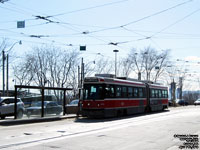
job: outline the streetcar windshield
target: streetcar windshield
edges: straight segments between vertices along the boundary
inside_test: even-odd
[[[86,100],[93,100],[100,99],[104,99],[103,89],[103,85],[93,84],[85,84],[84,87],[83,99]]]

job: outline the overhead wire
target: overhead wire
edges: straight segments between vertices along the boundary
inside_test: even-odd
[[[145,36],[145,38],[140,39],[136,39],[139,41],[139,40],[152,39],[152,37],[153,37],[158,34],[162,32],[175,25],[179,23],[187,18],[200,11],[200,8],[190,13],[182,18],[167,26],[159,31],[155,33],[150,36]],[[129,40],[131,41],[121,42],[121,43],[125,44],[124,43],[134,42],[135,40]],[[123,27],[122,28],[128,31],[129,31],[133,32],[131,30],[127,30],[127,28]],[[142,36],[144,36],[143,34]],[[120,42],[119,43],[120,45]]]
[[[177,24],[189,17],[196,13],[200,11],[200,8],[198,8],[198,9],[192,12],[180,19],[169,25],[157,32],[150,36],[151,37],[153,37],[158,34],[164,31]]]
[[[56,14],[51,16],[54,17],[60,16],[68,14],[75,13],[87,10],[98,8],[107,6],[116,4],[128,1],[130,0],[122,0],[118,1],[109,3],[107,3],[95,6],[84,8],[80,9],[67,12]]]
[[[117,26],[115,26],[99,30],[89,32],[91,33],[100,32],[108,30],[116,29],[125,27],[129,25],[137,23],[144,20],[152,17],[163,13],[173,9],[179,7],[188,3],[194,0],[189,0],[187,1],[186,1],[182,3],[180,3],[178,4],[163,10],[157,12],[147,16],[141,18],[137,20],[132,21],[128,23]]]
[[[18,7],[20,6],[18,6],[19,4],[18,5],[14,3],[9,1],[9,2],[6,3],[10,5],[13,7],[17,10],[18,10],[22,11],[23,15],[25,13],[30,15],[33,16],[35,16],[32,14],[39,13],[37,14],[42,14],[45,15],[43,13],[36,11],[38,10],[34,10],[31,8],[27,8],[23,6]]]
[[[154,16],[170,10],[185,4],[190,2],[193,0],[191,0],[181,3],[178,4],[169,8],[163,10],[150,15],[144,17],[140,19],[127,23],[119,26],[109,28],[101,29],[103,30],[91,31],[90,33],[103,31],[106,30],[118,28],[124,27],[129,25],[143,20]],[[72,11],[70,12],[62,13],[55,15],[50,15],[46,16],[47,19],[47,17],[49,18],[54,17],[55,19],[55,16],[58,16],[66,14],[71,13],[82,11],[92,9],[106,6],[115,4],[127,1],[129,0],[122,0],[120,1],[109,3],[104,4],[91,7],[81,9]],[[69,23],[65,23],[68,24],[69,26]],[[37,19],[39,18],[34,18]],[[12,2],[11,4],[13,4]],[[60,21],[59,23],[61,23]]]
[[[59,25],[74,31],[77,32],[77,35],[87,35],[89,37],[94,38],[101,41],[105,42],[109,45],[112,45],[117,46],[119,44],[123,44],[131,42],[143,40],[150,39],[150,37],[141,34],[139,34],[145,38],[142,38],[134,40],[119,42],[108,42],[107,41],[96,36],[90,34],[93,33],[103,31],[105,31],[105,29],[103,29],[95,31],[89,31],[88,33],[86,32],[81,32],[80,29],[75,28],[72,24],[61,22],[57,21],[59,22],[48,20],[45,21],[48,21],[43,24],[46,24],[51,23],[55,23]],[[154,16],[170,10],[183,5],[192,1],[193,0],[189,0],[182,3],[180,3],[174,6],[163,10],[152,14],[142,18],[135,21],[130,22],[119,26],[117,26],[113,28],[106,28],[106,30],[111,29],[117,28],[121,28],[126,30],[128,30],[124,27],[129,25],[143,20]],[[46,16],[46,18],[51,18],[58,19],[54,17],[56,16],[63,15],[70,13],[72,13],[86,10],[90,9],[99,8],[97,7],[102,7],[114,4],[124,2],[129,0],[124,0],[120,1],[111,3],[104,4],[95,6],[82,9],[69,12],[57,14],[57,15]],[[35,25],[31,25],[33,26],[42,25],[42,24],[37,24]],[[37,19],[39,18],[34,18]],[[111,41],[113,40],[108,40]],[[45,20],[45,18],[43,19]],[[34,37],[33,35],[32,37]],[[62,25],[63,24],[65,25]],[[70,26],[72,27],[69,27]]]
[[[48,18],[54,17],[52,16],[42,16],[38,15],[36,16],[35,17],[36,21],[38,19],[42,20],[47,21],[46,24],[49,23],[55,23],[63,27],[67,28],[76,32],[80,34],[82,34],[87,35],[89,37],[94,38],[101,41],[106,42],[105,40],[99,38],[92,35],[88,35],[87,34],[83,32],[81,33],[81,31],[76,28],[76,29],[71,25],[68,23],[63,23],[62,21],[62,25],[60,22],[56,21],[54,21]],[[123,1],[119,1],[117,2],[111,3],[107,4],[109,3],[102,5],[100,5],[93,7],[85,9],[82,9],[81,11],[89,9],[91,9],[105,6],[118,3]],[[129,1],[127,0],[122,0],[125,1]],[[42,24],[37,24],[40,25]],[[36,26],[38,25],[33,25]],[[70,26],[72,27],[69,27]]]
[[[135,41],[139,40],[143,40],[148,39],[148,36],[146,36],[142,34],[139,33],[138,35],[143,36],[145,37],[142,39],[138,39]],[[169,28],[170,27],[176,24],[175,22],[174,24],[172,24],[168,26],[167,25],[166,29],[163,30],[159,32],[156,33],[159,34],[167,29],[167,27]],[[124,28],[129,25],[130,24],[125,25],[127,24],[120,26],[119,27],[119,28],[123,28],[123,29],[128,30]],[[118,44],[123,44],[128,42],[130,41],[127,41],[123,42],[118,42]],[[181,20],[181,19],[177,21],[177,23],[180,22]],[[192,15],[192,12],[191,15],[186,16],[186,18]],[[78,31],[79,33],[79,30],[75,30],[71,29],[74,31]],[[89,32],[88,34],[91,33],[93,32]],[[43,24],[47,24],[49,23],[45,23]],[[198,9],[197,13],[199,11]],[[84,32],[80,33],[83,34],[83,33]],[[135,34],[137,34],[136,31]],[[90,37],[92,37],[91,34]],[[38,25],[40,26],[39,23]],[[193,13],[195,13],[194,11]],[[132,23],[134,23],[133,21]],[[150,40],[152,40],[151,38]],[[134,34],[134,31],[133,32]]]

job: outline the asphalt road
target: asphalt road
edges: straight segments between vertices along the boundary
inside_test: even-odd
[[[200,136],[200,107],[190,106],[185,107],[171,108],[167,111],[148,114],[137,115],[125,117],[108,119],[88,119],[84,118],[76,119],[68,119],[57,121],[22,125],[12,126],[0,126],[0,149],[13,150],[17,149],[24,150],[49,150],[53,149],[64,150],[178,150],[182,148],[185,149],[191,146],[195,149],[198,149]]]

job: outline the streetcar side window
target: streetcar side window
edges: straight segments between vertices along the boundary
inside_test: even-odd
[[[168,98],[168,91],[167,90],[155,89],[151,89],[150,91],[152,92],[150,93],[151,95],[150,94],[151,98]]]
[[[88,99],[89,94],[87,93],[89,93],[89,89],[85,89],[84,92],[83,97],[84,95],[84,99]]]
[[[105,90],[105,98],[114,98],[115,96],[114,90],[114,86],[112,85],[106,85]]]
[[[162,98],[168,98],[168,91],[166,90],[162,90]]]
[[[162,90],[162,98],[165,98],[165,90]]]
[[[118,97],[118,98],[122,96],[121,92],[122,94],[122,90],[121,86],[116,86],[116,97]]]
[[[151,89],[151,98],[155,98],[155,90],[153,89]]]
[[[168,92],[169,91],[165,90],[165,98],[168,98]]]
[[[115,93],[114,86],[110,86],[110,97],[113,98],[115,97]]]
[[[127,98],[127,87],[124,87],[123,85],[122,90],[122,96],[123,98]]]
[[[162,94],[161,90],[158,90],[158,94],[159,98],[162,98]]]
[[[133,88],[132,87],[128,87],[128,97],[131,98],[133,97]]]
[[[138,88],[139,96],[139,98],[143,98],[144,97],[143,93],[143,89],[142,88]]]
[[[159,90],[155,89],[155,98],[158,98],[158,91]]]
[[[137,98],[138,96],[138,88],[134,87],[134,98]]]

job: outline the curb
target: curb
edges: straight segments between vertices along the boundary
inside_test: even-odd
[[[76,118],[77,117],[74,113],[74,115],[70,115],[66,116],[68,115],[65,116],[53,117],[40,118],[26,119],[12,120],[8,120],[2,121],[0,122],[0,126],[5,126],[20,125],[26,124],[37,123],[45,122],[56,121],[66,119]]]

